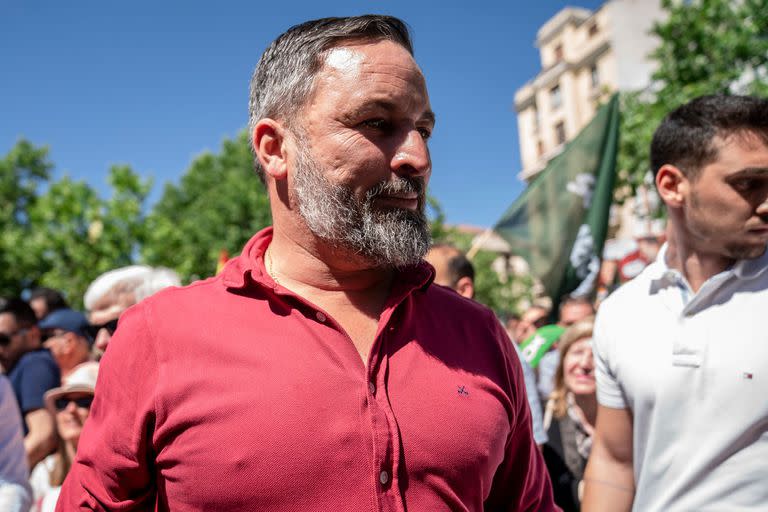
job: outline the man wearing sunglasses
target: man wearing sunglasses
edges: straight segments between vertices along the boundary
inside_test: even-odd
[[[44,393],[60,384],[60,371],[50,353],[41,346],[40,330],[36,324],[36,315],[27,303],[19,299],[11,299],[0,310],[0,361],[11,382],[24,422],[24,444],[30,469],[55,449],[56,443],[55,429],[52,419],[44,407]]]
[[[77,367],[91,359],[91,347],[94,338],[91,334],[91,328],[85,316],[80,312],[69,309],[62,309],[52,312],[39,322],[39,327],[44,339],[43,346],[49,350],[61,371],[62,380],[66,379]]]
[[[47,458],[35,468],[29,479],[33,492],[35,503],[39,508],[34,509],[43,512],[53,511],[59,495],[61,485],[66,477],[76,453],[81,432],[89,416],[94,396],[99,367],[98,363],[91,361],[80,365],[71,373],[62,379],[62,386],[48,391],[45,395],[46,408],[55,422],[59,439],[59,446],[57,452]]]

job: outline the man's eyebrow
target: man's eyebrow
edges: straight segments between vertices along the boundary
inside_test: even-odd
[[[347,120],[354,120],[364,116],[374,110],[380,109],[390,113],[397,111],[399,109],[399,105],[393,102],[384,100],[372,100],[374,101],[367,102],[351,110],[342,117]],[[419,120],[420,122],[425,121],[434,125],[436,120],[435,113],[431,110],[427,110],[420,116]]]
[[[728,176],[727,180],[732,180],[745,178],[750,177],[768,177],[768,167],[748,167],[740,170]]]
[[[378,100],[366,102],[358,106],[343,114],[343,118],[348,121],[356,120],[361,117],[368,115],[373,111],[379,109],[391,112],[397,109],[396,105],[388,101]]]

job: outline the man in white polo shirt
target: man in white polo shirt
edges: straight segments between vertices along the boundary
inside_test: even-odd
[[[669,215],[669,239],[654,263],[608,298],[598,312],[594,341],[599,407],[594,443],[585,477],[586,485],[582,511],[724,511],[765,510],[768,505],[768,408],[765,392],[768,387],[768,138],[768,100],[741,96],[709,96],[698,98],[670,113],[656,130],[651,147],[651,163],[657,188]]]

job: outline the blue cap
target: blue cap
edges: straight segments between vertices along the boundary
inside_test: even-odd
[[[87,339],[89,339],[86,329],[89,324],[85,316],[80,312],[69,309],[58,309],[45,316],[38,324],[39,329],[60,329],[68,332],[72,332]]]

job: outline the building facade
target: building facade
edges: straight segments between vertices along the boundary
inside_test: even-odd
[[[594,12],[586,9],[565,7],[539,29],[535,45],[539,48],[542,69],[537,76],[517,90],[515,96],[522,167],[519,178],[528,182],[539,173],[550,159],[562,151],[564,144],[573,138],[593,117],[599,104],[616,91],[638,90],[647,87],[654,66],[648,56],[658,44],[657,39],[649,34],[654,22],[662,18],[663,12],[657,0],[609,0]]]

